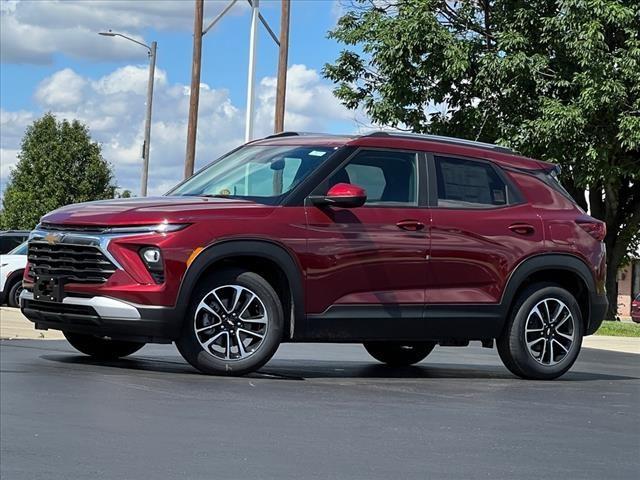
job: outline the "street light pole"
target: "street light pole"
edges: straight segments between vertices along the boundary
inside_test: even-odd
[[[153,93],[155,70],[156,60],[157,42],[153,41],[151,46],[136,40],[126,35],[110,31],[104,32],[99,32],[99,35],[113,37],[120,37],[147,48],[150,62],[149,65],[149,70],[147,92],[146,112],[143,150],[142,148],[143,165],[141,177],[141,197],[147,196],[147,194],[149,160],[152,107]]]
[[[154,80],[156,58],[157,42],[153,40],[149,54],[150,60],[147,93],[146,117],[145,122],[143,157],[143,166],[141,178],[141,196],[143,197],[147,196],[148,175],[149,163],[150,139],[152,112],[152,107]]]

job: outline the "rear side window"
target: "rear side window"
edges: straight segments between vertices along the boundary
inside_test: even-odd
[[[484,208],[508,205],[508,193],[506,184],[493,166],[488,163],[456,158],[435,156],[435,161],[437,181],[437,198],[439,207],[460,208]]]
[[[16,247],[22,243],[28,237],[17,235],[4,235],[0,237],[0,254],[8,253],[8,252]]]

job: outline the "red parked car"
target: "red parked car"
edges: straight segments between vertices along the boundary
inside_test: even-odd
[[[495,344],[507,368],[523,378],[550,379],[564,374],[576,360],[583,336],[592,334],[600,325],[606,310],[604,224],[584,213],[556,180],[557,166],[527,158],[499,146],[442,137],[380,132],[361,136],[279,134],[246,144],[212,163],[162,197],[112,200],[70,205],[45,215],[31,236],[21,304],[23,313],[40,329],[61,329],[71,344],[83,353],[106,359],[134,353],[148,342],[174,342],[185,359],[201,372],[234,376],[257,370],[271,358],[281,342],[361,342],[373,357],[394,366],[421,362],[437,344],[463,346],[476,339],[488,348]]]
[[[638,294],[632,303],[631,308],[631,317],[633,322],[640,323],[640,294]]]

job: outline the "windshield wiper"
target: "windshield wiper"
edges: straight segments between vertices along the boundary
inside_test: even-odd
[[[238,198],[238,196],[233,195],[213,194],[183,194],[181,196],[203,197],[210,198]]]

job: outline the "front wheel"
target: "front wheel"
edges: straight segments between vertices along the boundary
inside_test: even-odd
[[[80,352],[98,359],[105,360],[111,360],[127,356],[134,353],[143,347],[146,343],[117,340],[113,340],[101,338],[95,336],[68,332],[62,332],[69,343]]]
[[[19,298],[21,293],[23,289],[22,284],[22,280],[20,279],[13,284],[9,290],[7,298],[7,305],[11,307],[18,308],[19,306]]]
[[[203,373],[219,375],[242,375],[259,369],[273,356],[279,345],[282,336],[284,320],[283,308],[279,298],[271,285],[262,276],[250,271],[239,269],[227,269],[216,272],[203,280],[194,292],[181,337],[176,342],[179,352],[190,364]]]
[[[569,370],[577,358],[581,347],[583,332],[583,322],[580,308],[574,296],[566,290],[554,284],[540,283],[529,287],[522,292],[517,299],[504,330],[497,342],[498,352],[504,364],[512,373],[523,378],[546,380],[557,378]]]
[[[436,342],[405,343],[401,342],[365,342],[363,345],[369,354],[377,360],[392,366],[408,366],[419,362],[428,356],[435,347]]]

